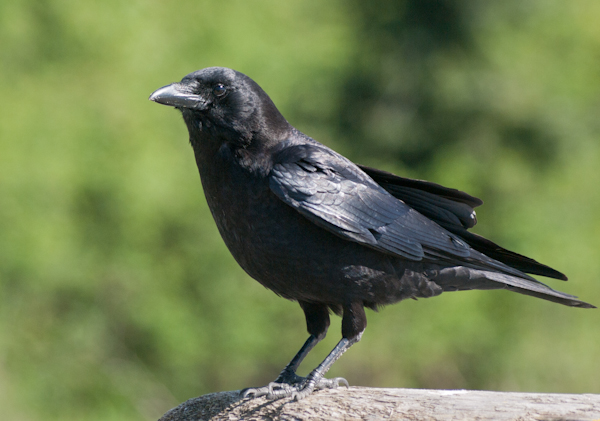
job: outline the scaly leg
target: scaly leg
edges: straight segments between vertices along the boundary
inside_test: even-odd
[[[302,399],[316,390],[328,388],[336,388],[342,383],[348,386],[348,382],[342,378],[326,379],[324,376],[336,360],[355,343],[359,341],[366,326],[366,318],[362,304],[354,303],[343,307],[344,313],[342,324],[342,330],[343,338],[317,368],[312,371],[306,378],[298,376],[296,371],[302,361],[308,353],[325,335],[329,322],[328,314],[326,319],[322,318],[325,307],[311,304],[301,303],[306,315],[309,332],[320,331],[318,336],[312,334],[300,350],[275,381],[264,387],[244,389],[241,393],[243,398],[265,396],[269,399],[274,399],[291,396],[296,400]]]
[[[297,375],[296,371],[302,361],[320,340],[317,336],[311,335],[306,341],[302,347],[286,367],[282,371],[275,381],[264,387],[242,389],[241,394],[242,398],[253,397],[258,397],[266,395],[270,399],[275,397],[274,392],[280,389],[285,389],[301,382],[305,379]]]

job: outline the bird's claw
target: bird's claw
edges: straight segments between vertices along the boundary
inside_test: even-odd
[[[267,395],[269,392],[268,387],[262,387],[258,388],[247,388],[240,391],[240,395],[242,399],[251,398],[256,398]]]
[[[299,378],[303,380],[295,384],[272,382],[266,386],[257,388],[249,388],[245,389],[240,392],[242,399],[250,398],[251,399],[263,396],[270,400],[290,397],[296,401],[304,398],[311,394],[314,390],[331,389],[337,388],[342,384],[349,388],[347,380],[341,377],[331,379],[321,378],[317,382],[309,380],[306,378]]]
[[[308,380],[297,390],[293,391],[291,395],[292,400],[298,401],[308,396],[315,390],[334,389],[340,386],[340,384],[344,384],[348,388],[349,384],[346,379],[341,377],[337,377],[332,379],[322,378],[316,382]]]
[[[287,383],[271,382],[267,386],[255,388],[248,388],[241,391],[241,396],[243,399],[247,398],[251,398],[251,399],[263,396],[270,400],[282,398],[290,396],[297,390],[301,389],[301,384],[291,384]]]
[[[345,378],[341,377],[337,377],[332,379],[323,378],[316,384],[315,389],[320,390],[328,388],[329,389],[334,389],[338,387],[342,384],[348,388],[349,388],[349,384],[347,380]]]

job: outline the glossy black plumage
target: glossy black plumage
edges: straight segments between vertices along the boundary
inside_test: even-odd
[[[298,301],[305,314],[310,337],[296,356],[279,376],[275,385],[246,391],[245,395],[294,396],[300,399],[316,388],[335,387],[341,379],[327,380],[322,376],[340,355],[359,339],[366,326],[364,307],[374,308],[408,298],[431,297],[446,291],[477,289],[506,289],[575,307],[594,307],[567,294],[553,290],[524,272],[567,280],[563,274],[522,255],[506,250],[488,240],[467,231],[477,223],[473,208],[482,204],[480,200],[462,192],[425,181],[405,179],[379,170],[357,165],[292,127],[279,112],[266,93],[250,78],[231,69],[209,68],[189,74],[182,81],[157,90],[149,99],[180,109],[188,128],[207,202],[221,234],[233,256],[249,275],[281,296]],[[342,340],[323,363],[305,379],[294,373],[305,355],[324,337],[329,325],[329,309],[342,316]]]

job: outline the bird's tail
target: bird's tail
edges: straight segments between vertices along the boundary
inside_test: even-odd
[[[596,308],[594,305],[578,300],[576,296],[557,291],[538,281],[532,278],[527,279],[507,274],[459,266],[439,270],[438,274],[432,280],[441,287],[445,291],[450,291],[480,289],[484,290],[491,289],[506,289],[523,294],[574,307],[587,308]]]

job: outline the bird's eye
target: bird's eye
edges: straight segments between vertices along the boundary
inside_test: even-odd
[[[226,87],[222,84],[218,84],[213,87],[213,92],[215,96],[220,97],[224,96],[225,95],[227,91]]]

